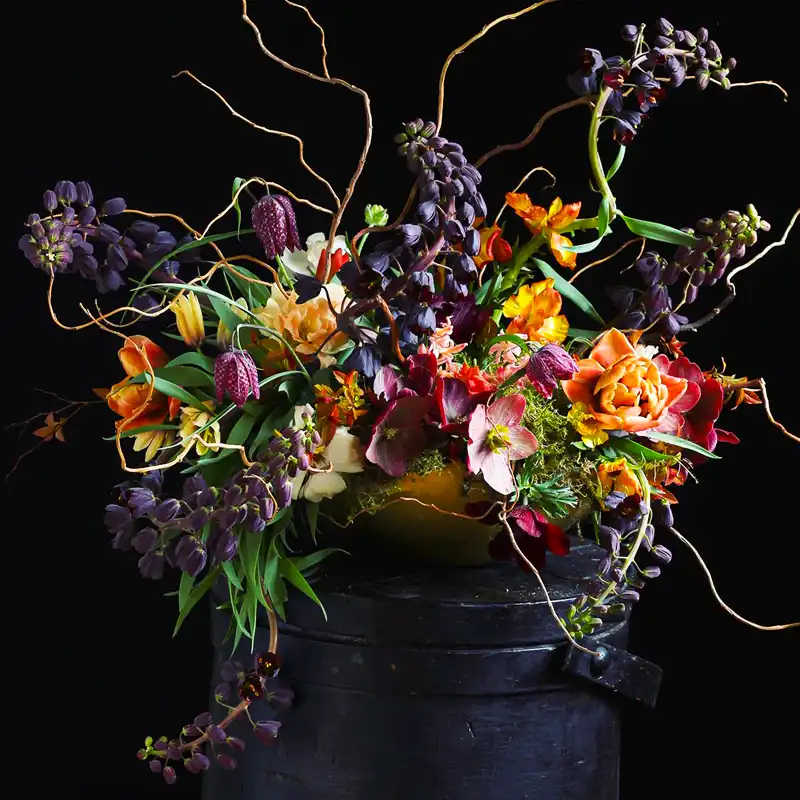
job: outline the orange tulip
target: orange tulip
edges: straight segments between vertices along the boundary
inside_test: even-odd
[[[507,333],[525,334],[532,341],[545,344],[549,342],[556,343],[563,342],[567,335],[569,327],[567,318],[560,314],[562,299],[560,293],[554,289],[554,279],[548,278],[543,281],[521,286],[517,294],[508,299],[502,309],[503,316],[513,319],[506,329]]]
[[[587,358],[577,362],[578,372],[573,379],[562,381],[563,388],[570,402],[584,404],[603,430],[621,430],[629,432],[639,432],[657,427],[662,416],[673,403],[683,396],[687,389],[687,380],[659,372],[658,366],[649,358],[638,355],[629,341],[620,330],[612,329],[606,332]]]
[[[163,349],[147,337],[142,335],[135,335],[127,338],[125,344],[118,352],[119,359],[127,375],[133,377],[147,371],[147,367],[143,354],[145,355],[152,369],[160,368],[167,364],[169,357]]]
[[[506,202],[523,220],[525,224],[534,236],[542,235],[549,240],[551,250],[557,262],[562,266],[574,269],[576,264],[576,253],[563,249],[572,245],[571,240],[560,233],[577,219],[581,208],[580,202],[563,205],[561,198],[556,198],[547,209],[532,204],[529,195],[522,193],[506,193]]]

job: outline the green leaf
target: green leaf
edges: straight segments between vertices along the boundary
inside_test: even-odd
[[[191,365],[199,367],[209,373],[213,375],[214,369],[214,364],[215,360],[211,357],[198,352],[185,352],[173,359],[165,365],[164,369],[169,368],[186,365]]]
[[[610,181],[619,169],[621,166],[626,153],[626,147],[622,144],[614,161],[606,174],[606,181]]]
[[[607,197],[604,196],[601,201],[598,212],[598,239],[602,238],[609,232],[610,210],[610,203]]]
[[[151,378],[150,373],[142,373],[147,383],[153,382],[155,389],[169,396],[174,397],[180,400],[184,403],[208,412],[208,407],[203,404],[199,399],[179,386],[169,381],[159,377]]]
[[[214,381],[213,376],[206,371],[189,366],[184,366],[167,366],[155,370],[155,375],[178,385],[184,388],[191,387],[203,387],[214,386]]]
[[[562,296],[570,301],[586,314],[602,325],[606,325],[602,318],[587,298],[571,284],[554,270],[550,265],[540,259],[534,258],[533,261],[542,273],[547,277],[553,278],[554,282],[554,287]]]
[[[183,572],[180,581],[178,593],[178,601],[179,611],[183,610],[185,606],[195,582],[195,577],[191,576],[188,572]]]
[[[221,563],[223,571],[230,584],[236,587],[239,591],[243,591],[243,585],[232,562],[230,561],[225,561]]]
[[[616,450],[628,455],[635,457],[640,457],[646,461],[675,461],[676,457],[653,450],[627,437],[613,437],[613,445]]]
[[[240,239],[241,221],[242,217],[239,203],[239,199],[236,195],[242,184],[245,182],[243,178],[237,177],[233,180],[232,193],[232,199],[235,198],[234,207],[237,217],[237,239]]]
[[[236,329],[247,320],[241,318],[232,310],[233,302],[229,303],[225,302],[211,295],[210,300],[215,312],[224,326],[229,330],[232,340],[235,335]]]
[[[310,533],[313,541],[316,543],[316,537],[319,512],[319,503],[314,503],[306,501],[305,506],[306,515]]]
[[[145,274],[131,296],[131,303],[138,293],[147,288],[148,288],[147,281],[158,268],[164,263],[179,254],[195,248],[200,247],[212,242],[215,242],[234,237],[240,238],[240,233],[255,233],[255,228],[248,228],[243,231],[239,231],[210,235],[184,244],[164,256],[155,263]],[[168,288],[171,285],[165,284]]]
[[[250,434],[257,420],[254,416],[245,413],[240,416],[229,433],[226,439],[226,443],[232,445],[243,445]],[[224,448],[216,455],[201,459],[197,462],[199,466],[204,466],[216,463],[228,458],[235,454],[239,455],[241,451],[237,449],[228,448]]]
[[[173,633],[173,637],[177,634],[181,626],[190,612],[203,596],[210,590],[217,578],[222,568],[218,565],[211,570],[201,582],[194,586],[188,597],[184,606],[180,611]]]
[[[242,635],[249,636],[243,620],[242,620],[238,606],[239,604],[239,593],[234,590],[233,584],[228,583],[231,611],[236,630],[234,637],[234,642],[232,652],[234,652],[238,646]]]
[[[512,342],[518,345],[522,349],[523,353],[528,352],[529,348],[529,342],[517,335],[513,334],[502,334],[495,337],[485,345],[486,350],[495,344],[502,342]]]
[[[273,541],[265,556],[264,573],[264,583],[271,602],[276,612],[283,619],[285,619],[284,599],[285,595],[285,589],[279,567],[280,557]]]
[[[663,441],[678,447],[683,450],[689,450],[701,454],[710,459],[720,459],[721,457],[692,442],[671,434],[649,431],[642,431],[639,435],[643,437],[658,441]]]
[[[635,234],[653,240],[678,245],[693,247],[697,245],[698,239],[690,234],[660,223],[641,220],[630,217],[618,212],[630,231]]]
[[[294,586],[318,605],[322,611],[325,619],[327,622],[327,614],[321,602],[312,588],[291,559],[284,557],[280,557],[279,567],[282,575]]]
[[[331,555],[336,552],[341,552],[349,555],[344,549],[328,547],[320,550],[303,557],[296,558],[292,560],[296,568],[302,573],[316,565]]]
[[[578,338],[590,340],[593,340],[600,335],[601,331],[599,331],[570,327],[568,330],[568,337],[573,339]]]
[[[475,293],[476,305],[485,305],[493,299],[502,280],[501,274],[499,272],[493,276],[491,280],[486,281],[479,287]]]
[[[254,306],[263,306],[270,297],[270,292],[268,288],[258,283],[252,283],[243,279],[226,266],[225,271],[243,295],[251,294]],[[255,273],[237,264],[234,271],[254,280],[261,280]]]
[[[260,594],[259,586],[258,563],[259,550],[262,542],[262,535],[244,532],[240,537],[239,554],[247,581],[249,591],[252,588],[256,595]]]

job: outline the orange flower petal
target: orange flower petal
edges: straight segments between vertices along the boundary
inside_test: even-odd
[[[592,393],[591,384],[585,382],[579,379],[574,379],[562,381],[562,389],[572,404],[583,403],[588,406],[591,406],[593,397]]]
[[[553,232],[550,236],[550,244],[551,250],[557,262],[562,266],[570,269],[574,269],[576,265],[577,253],[562,249],[572,245],[572,241],[568,238],[558,233]]]
[[[650,429],[655,427],[659,424],[658,420],[649,419],[644,417],[625,417],[622,423],[621,429],[628,432],[638,432]]]
[[[526,193],[507,193],[505,197],[506,202],[513,210],[521,215],[525,215],[535,208],[532,203],[528,194]]]
[[[555,315],[547,318],[539,329],[538,333],[546,340],[553,343],[560,344],[567,336],[569,328],[569,323],[566,316],[562,315]]]
[[[576,220],[579,215],[581,208],[581,202],[575,202],[562,207],[555,213],[548,218],[548,226],[555,231],[559,231],[566,227]]]
[[[165,366],[169,359],[165,351],[158,345],[147,337],[142,335],[135,335],[127,338],[125,344],[118,352],[119,359],[126,373],[132,377],[145,372],[147,368],[141,350],[145,354],[150,365],[154,369]]]
[[[624,356],[634,354],[635,350],[623,333],[617,329],[613,328],[606,332],[591,352],[589,357],[604,367],[608,367],[615,363]]]
[[[561,210],[563,206],[562,201],[560,197],[556,197],[551,203],[547,211],[548,225],[552,227],[552,221],[554,217],[556,217]]]

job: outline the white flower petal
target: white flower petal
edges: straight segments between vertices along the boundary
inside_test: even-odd
[[[331,441],[325,450],[324,457],[331,465],[334,471],[340,473],[355,473],[364,471],[363,455],[361,445],[357,437],[350,433],[346,427],[337,428]]]
[[[292,251],[286,248],[281,257],[281,261],[286,268],[295,273],[310,276],[314,275],[315,271],[311,266],[309,262],[308,255],[305,251]]]
[[[329,473],[313,473],[306,484],[303,491],[303,495],[306,500],[317,503],[324,499],[329,499],[333,497],[346,489],[346,484],[342,476],[335,472]]]

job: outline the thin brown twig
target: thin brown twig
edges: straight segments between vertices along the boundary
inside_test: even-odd
[[[292,133],[280,130],[268,128],[252,121],[234,109],[224,96],[219,92],[199,79],[190,70],[182,70],[172,77],[188,76],[201,86],[216,96],[226,107],[232,115],[256,129],[269,134],[291,139],[298,144],[300,163],[312,176],[325,185],[335,199],[337,207],[341,205],[341,201],[330,183],[310,166],[305,158],[304,151],[305,146],[302,138]]]
[[[757,81],[735,82],[730,84],[730,88],[753,86],[754,85],[768,85],[773,86],[779,90],[784,96],[784,102],[788,102],[789,96],[787,90],[781,85],[776,82],[768,80],[755,80]],[[667,82],[672,80],[670,77],[657,77],[656,81]],[[718,86],[722,85],[720,81],[712,78],[710,82]],[[685,80],[695,80],[695,75],[686,75]]]
[[[776,420],[771,411],[764,378],[761,378],[757,381],[761,388],[762,396],[762,404],[770,422],[789,438],[800,443],[800,437],[787,430],[780,422]]]
[[[491,29],[502,22],[513,20],[539,8],[557,1],[558,0],[538,0],[540,1],[518,11],[503,15],[484,25],[480,31],[450,53],[445,61],[440,74],[438,89],[437,122],[437,131],[440,136],[443,118],[444,98],[444,90],[446,75],[450,65],[456,56],[464,52],[468,47],[481,38]],[[474,165],[479,167],[479,161]]]
[[[341,86],[358,95],[362,98],[365,116],[366,132],[364,144],[355,169],[345,192],[344,198],[338,206],[331,225],[326,252],[326,263],[325,278],[322,282],[327,283],[330,278],[330,270],[334,239],[345,210],[354,193],[355,187],[362,173],[371,144],[373,133],[373,125],[370,98],[366,91],[357,86],[339,78],[316,74],[295,65],[285,60],[268,49],[264,42],[260,29],[248,15],[248,9],[247,0],[242,0],[242,19],[253,30],[260,48],[265,55],[288,70],[323,83]]]
[[[735,611],[723,601],[716,589],[710,570],[693,544],[686,539],[683,535],[673,528],[669,528],[670,532],[683,544],[692,552],[706,575],[708,582],[715,599],[724,610],[739,621],[758,630],[765,631],[777,631],[800,627],[800,622],[792,622],[790,623],[766,626],[753,622],[743,617]]]
[[[321,39],[322,61],[323,73],[327,78],[331,78],[327,64],[327,57],[326,38],[324,29],[317,21],[306,6],[302,5],[291,0],[284,0],[287,4],[293,7],[301,9],[305,12],[310,22],[319,30]]]
[[[529,134],[522,141],[497,146],[479,158],[475,163],[476,168],[480,168],[487,160],[503,152],[522,149],[530,144],[538,135],[545,123],[559,112],[583,105],[589,105],[595,96],[582,96],[566,102],[547,111],[537,122]]]
[[[592,268],[601,264],[613,258],[629,246],[637,242],[641,242],[641,246],[635,260],[639,259],[644,251],[646,244],[646,239],[643,237],[639,237],[629,240],[624,243],[612,253],[585,266],[573,274],[567,283],[573,283],[578,276]]]
[[[387,303],[382,297],[378,296],[377,301],[383,312],[390,328],[392,344],[393,349],[400,363],[402,364],[407,360],[402,353],[399,344],[399,337],[394,317]]]
[[[544,187],[544,189],[553,188],[557,182],[555,175],[546,168],[542,166],[536,166],[527,172],[511,192],[514,193],[518,191],[532,175],[538,172],[545,172],[553,180],[550,184]],[[494,221],[493,225],[497,225],[502,214],[508,206],[507,202],[504,202],[497,214]]]

